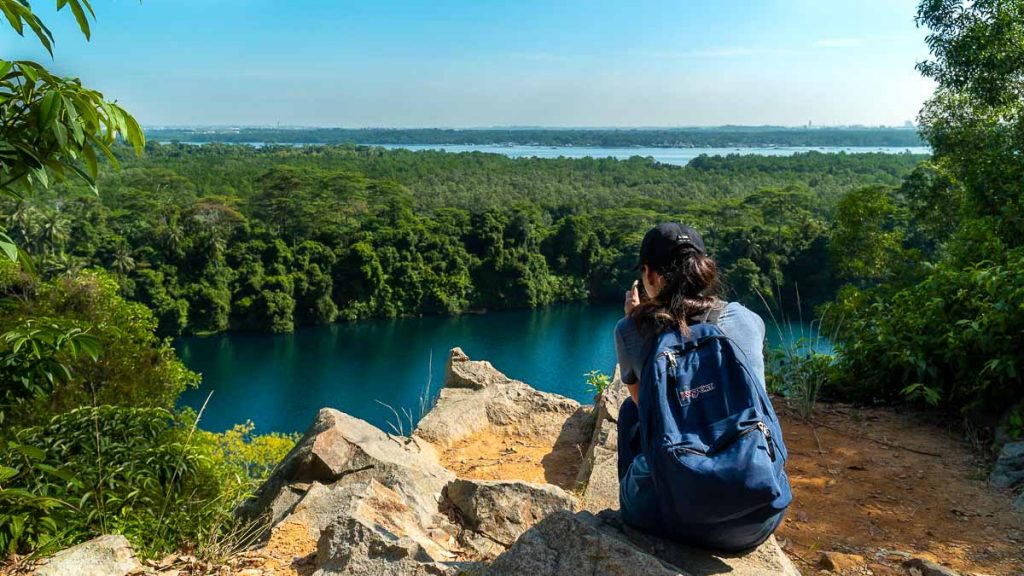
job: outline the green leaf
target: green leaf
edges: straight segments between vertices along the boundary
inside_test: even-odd
[[[11,7],[5,2],[0,2],[0,11],[3,11],[4,15],[12,27],[19,35],[23,36],[24,31],[21,16],[12,12]]]
[[[96,155],[92,145],[88,144],[83,146],[82,151],[83,158],[86,164],[87,171],[91,178],[90,182],[94,184],[95,180],[98,175],[98,164]]]
[[[11,443],[10,447],[26,456],[27,457],[33,460],[41,460],[45,459],[45,452],[38,448],[31,446],[16,444]]]
[[[92,192],[97,194],[98,192],[94,178],[85,171],[76,165],[70,163],[69,167],[85,181],[89,185]]]
[[[68,144],[68,137],[67,128],[60,122],[53,123],[51,128],[57,141],[59,147],[63,149],[67,148]]]
[[[142,155],[145,144],[145,136],[138,122],[129,114],[121,110],[123,114],[123,119],[128,131],[126,137],[129,143],[131,143],[135,151],[136,155]]]
[[[39,130],[44,131],[56,117],[59,111],[60,101],[60,96],[58,92],[51,90],[46,93],[43,97],[40,106],[40,115]]]
[[[0,231],[0,251],[12,261],[17,261],[18,257],[18,250],[17,246],[9,236],[2,231]]]
[[[81,5],[78,0],[69,0],[68,3],[70,6],[81,31],[87,40],[90,40],[91,33],[88,19]]]
[[[18,260],[25,271],[31,275],[35,275],[37,271],[32,256],[21,247],[19,245],[17,248]]]
[[[95,137],[87,135],[87,138],[93,142],[96,147],[98,147],[115,169],[116,170],[120,170],[120,165],[116,157],[105,143]]]
[[[4,482],[15,476],[19,473],[19,470],[17,469],[5,466],[0,466],[0,483]]]
[[[45,190],[49,185],[49,179],[45,167],[42,166],[32,171],[34,178]]]
[[[25,21],[33,31],[46,50],[52,55],[52,46],[53,38],[52,34],[47,27],[43,24],[41,20],[33,14],[25,17]]]
[[[17,62],[20,71],[29,79],[33,82],[37,82],[39,77],[38,71],[35,67],[34,63],[23,61]]]
[[[101,344],[99,339],[95,336],[91,334],[81,334],[78,338],[78,343],[81,348],[94,362],[98,360],[101,350]]]

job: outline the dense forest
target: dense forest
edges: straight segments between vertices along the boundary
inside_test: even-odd
[[[353,129],[339,128],[155,128],[147,131],[147,137],[157,142],[194,142],[305,144],[328,144],[467,145],[532,145],[541,146],[721,148],[726,147],[862,146],[914,147],[925,145],[916,130],[907,128],[863,127],[837,128],[805,128],[724,126],[710,128],[634,129],[556,129],[544,128],[492,129],[394,129],[372,128]]]
[[[735,296],[753,304],[777,294],[780,286],[791,299],[799,285],[807,304],[821,303],[834,295],[835,279],[828,257],[829,222],[842,193],[862,186],[896,186],[923,158],[911,155],[807,153],[791,157],[734,156],[697,158],[687,167],[666,166],[647,159],[514,159],[495,154],[392,150],[355,146],[292,148],[150,143],[142,159],[133,159],[127,149],[114,150],[123,158],[121,171],[102,170],[99,197],[84,186],[59,186],[28,199],[3,204],[9,235],[38,256],[39,271],[48,277],[97,266],[113,272],[127,298],[146,304],[158,317],[160,333],[171,335],[228,330],[290,331],[295,327],[372,317],[459,313],[469,310],[539,306],[566,300],[616,300],[630,283],[640,235],[658,220],[679,219],[701,226],[728,276]]]

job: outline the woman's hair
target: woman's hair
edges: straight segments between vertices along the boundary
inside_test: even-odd
[[[684,336],[689,334],[688,319],[708,312],[718,301],[718,293],[720,286],[718,267],[714,260],[690,244],[683,244],[673,250],[671,263],[655,271],[664,277],[664,286],[656,297],[646,299],[636,306],[631,314],[643,335],[658,334],[672,328],[678,328]]]

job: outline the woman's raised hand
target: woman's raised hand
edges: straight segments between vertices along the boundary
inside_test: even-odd
[[[635,280],[630,289],[625,292],[624,312],[627,317],[632,311],[640,302],[638,287],[638,281]]]

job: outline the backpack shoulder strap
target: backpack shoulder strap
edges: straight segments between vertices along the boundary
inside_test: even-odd
[[[717,326],[720,317],[724,310],[726,305],[724,302],[718,302],[706,312],[703,322]]]
[[[688,322],[691,324],[705,323],[715,325],[717,326],[719,319],[727,304],[723,301],[718,301],[710,307],[702,314],[698,314],[690,317]]]

